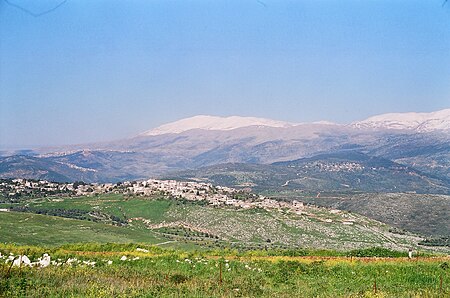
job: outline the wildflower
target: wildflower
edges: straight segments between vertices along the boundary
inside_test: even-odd
[[[111,265],[113,262],[114,261],[108,260],[107,263],[109,265]]]
[[[66,264],[70,265],[75,262],[78,262],[78,259],[74,258],[69,258],[66,262]]]
[[[123,256],[119,259],[122,261],[126,261],[127,259],[127,257],[125,256]]]
[[[136,248],[137,251],[148,253],[149,251],[149,250],[141,248]]]
[[[96,263],[97,262],[91,261],[83,261],[83,264],[94,267]]]

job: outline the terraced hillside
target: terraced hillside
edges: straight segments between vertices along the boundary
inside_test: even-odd
[[[423,235],[437,237],[446,237],[450,236],[450,196],[444,195],[419,194],[403,193],[370,193],[348,194],[337,194],[323,193],[319,195],[309,196],[295,192],[287,192],[283,194],[278,194],[280,198],[291,199],[299,199],[300,195],[303,202],[331,208],[336,208],[353,212],[378,220],[398,228],[403,229]]]

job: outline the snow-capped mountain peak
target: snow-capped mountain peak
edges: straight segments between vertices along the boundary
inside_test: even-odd
[[[194,129],[211,130],[231,130],[244,127],[253,126],[280,127],[289,127],[299,125],[296,123],[292,123],[261,118],[236,116],[224,117],[214,116],[200,115],[179,120],[171,123],[165,124],[154,129],[145,132],[139,135],[142,136],[152,136],[156,135],[180,133],[186,131]]]
[[[218,131],[227,131],[245,127],[256,126],[283,128],[287,128],[301,125],[306,123],[296,123],[260,118],[252,117],[232,116],[226,117],[202,115],[192,117],[183,119],[163,125],[140,134],[139,136],[152,136],[168,134],[176,134],[195,129]],[[390,113],[370,117],[364,120],[351,123],[347,126],[359,129],[371,129],[378,130],[383,129],[406,130],[410,130],[418,132],[427,132],[439,130],[450,130],[450,109],[446,109],[428,113]],[[335,123],[324,121],[311,122],[311,124],[324,125],[336,125]]]
[[[351,123],[350,126],[357,128],[385,129],[414,130],[420,132],[427,132],[437,130],[450,130],[450,109],[446,109],[428,113],[417,113],[413,112],[409,113],[391,113],[374,116],[361,121]]]

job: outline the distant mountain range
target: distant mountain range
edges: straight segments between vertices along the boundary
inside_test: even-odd
[[[353,122],[349,125],[340,125],[332,122],[324,121],[314,122],[309,124],[321,124],[337,126],[349,126],[355,128],[365,129],[369,128],[374,129],[411,130],[421,132],[428,132],[440,130],[450,130],[450,109],[445,109],[440,111],[428,113],[391,113],[374,116],[362,121]],[[286,128],[305,125],[309,123],[295,123],[252,117],[241,117],[237,116],[223,117],[200,115],[163,125],[159,127],[143,133],[139,136],[150,136],[166,134],[176,134],[195,129],[208,130],[232,130],[244,127],[256,126],[257,127],[267,127]]]
[[[226,117],[200,116],[184,119],[155,128],[132,138],[110,142],[15,152],[3,152],[0,158],[0,177],[18,177],[64,181],[82,180],[88,182],[129,180],[152,177],[179,177],[216,180],[220,177],[231,182],[255,187],[296,188],[314,191],[323,189],[330,190],[387,191],[411,191],[437,193],[450,193],[450,109],[430,113],[412,113],[380,115],[346,125],[328,122],[306,123],[294,123],[249,117]],[[233,173],[224,173],[224,168],[231,168]],[[255,178],[249,178],[250,171]],[[239,176],[236,172],[245,173]],[[264,181],[260,180],[258,172]]]

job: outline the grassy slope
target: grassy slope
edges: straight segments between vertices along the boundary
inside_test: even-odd
[[[170,200],[158,199],[139,198],[127,199],[121,194],[106,194],[104,195],[90,197],[88,196],[78,197],[44,198],[24,201],[22,205],[26,204],[33,208],[44,209],[68,209],[91,210],[99,210],[119,217],[124,219],[124,217],[129,218],[140,217],[149,218],[158,221],[162,220],[164,218],[164,214],[172,203]],[[13,204],[0,204],[0,209],[2,206],[7,208],[13,206]]]
[[[17,244],[46,245],[58,245],[66,243],[83,242],[118,242],[120,243],[133,242],[157,243],[166,241],[166,239],[159,237],[149,230],[136,228],[134,229],[78,220],[57,217],[26,213],[6,212],[0,212],[0,233],[2,242],[12,242]]]

